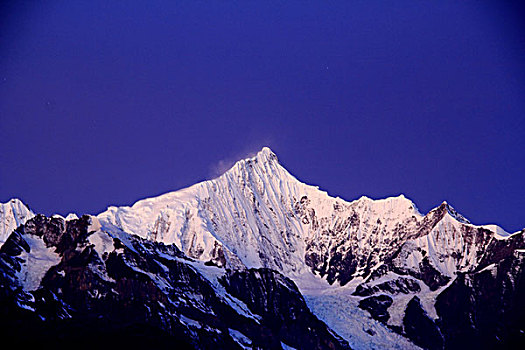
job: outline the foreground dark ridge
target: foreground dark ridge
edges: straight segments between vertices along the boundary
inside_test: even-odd
[[[293,282],[275,271],[260,269],[225,272],[219,280],[222,285],[213,285],[202,273],[216,274],[218,268],[197,263],[186,257],[176,247],[148,241],[132,236],[120,238],[105,236],[90,230],[91,219],[87,216],[66,222],[59,218],[49,218],[39,215],[17,229],[0,249],[0,309],[3,315],[0,328],[5,336],[16,336],[22,344],[25,340],[24,334],[30,334],[33,342],[65,340],[111,341],[115,343],[140,341],[166,345],[181,344],[197,348],[238,348],[242,345],[265,348],[281,348],[283,344],[298,348],[318,348],[337,349],[348,348],[347,344],[333,335],[327,327],[310,312]],[[57,263],[45,271],[30,271],[37,267],[31,260],[36,256],[43,258],[55,254]],[[43,274],[40,284],[35,290],[27,282],[39,272]],[[98,239],[104,242],[106,250],[101,253],[97,246]]]

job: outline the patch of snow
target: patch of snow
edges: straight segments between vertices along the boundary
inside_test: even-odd
[[[200,329],[203,326],[198,321],[191,319],[183,315],[180,315],[180,319],[182,323],[186,325],[191,327]]]
[[[78,215],[74,213],[69,213],[65,218],[66,221],[79,219]]]
[[[88,241],[93,244],[95,249],[101,258],[105,252],[107,253],[111,252],[115,249],[113,243],[113,238],[105,232],[100,230],[96,230],[95,232],[88,237]]]
[[[90,216],[90,223],[87,229],[88,232],[92,232],[100,230],[103,227],[97,217],[93,216]]]
[[[393,302],[391,306],[387,310],[390,316],[387,323],[388,324],[403,327],[403,318],[404,318],[407,305],[414,296],[414,294],[400,294],[392,298]]]
[[[229,328],[228,330],[231,337],[244,349],[252,349],[252,340],[239,331],[232,329]]]
[[[23,309],[33,312],[37,311],[36,310],[35,308],[27,304],[23,303],[18,300],[16,302],[17,306]]]
[[[496,263],[493,263],[486,266],[486,267],[480,270],[479,271],[479,272],[490,271],[494,270],[496,267]],[[516,250],[514,251],[518,251],[520,250]]]
[[[494,237],[498,240],[503,240],[507,239],[513,235],[513,234],[510,233],[505,231],[504,229],[497,225],[493,224],[488,224],[490,225],[484,225],[480,226],[493,232],[494,233]],[[519,233],[519,230],[518,232],[515,233]]]
[[[19,257],[23,259],[22,268],[17,274],[18,279],[26,291],[33,291],[39,288],[42,279],[48,270],[59,263],[61,259],[59,255],[55,252],[55,248],[47,248],[43,240],[39,237],[31,235],[25,235],[24,238],[30,247],[30,251],[29,253],[23,250]]]
[[[282,342],[281,341],[281,346],[283,349],[284,350],[296,350],[296,349]]]
[[[437,312],[435,308],[436,298],[445,290],[455,281],[455,277],[450,279],[450,281],[445,285],[441,287],[434,291],[431,291],[429,287],[423,283],[419,283],[421,290],[417,295],[419,297],[423,310],[426,312],[428,316],[434,320],[437,320],[438,318]]]
[[[497,263],[492,263],[487,266],[479,271],[480,272],[489,271],[494,278],[497,276],[498,268],[496,264]],[[515,252],[517,251],[516,249]]]
[[[75,213],[70,213],[65,217],[61,216],[63,215],[57,214],[52,215],[52,217],[59,218],[65,221],[75,220],[79,218],[78,217]]]

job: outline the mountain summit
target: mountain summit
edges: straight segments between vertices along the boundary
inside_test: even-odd
[[[278,163],[277,155],[265,146],[255,157],[239,161],[223,175],[179,191],[139,201],[130,207],[112,207],[97,216],[102,225],[109,229],[113,227],[150,239],[168,244],[176,244],[184,253],[193,258],[232,268],[247,267],[262,267],[276,269],[290,275],[300,275],[311,271],[333,283],[337,281],[343,285],[357,277],[366,278],[392,255],[404,241],[428,235],[435,227],[443,227],[437,236],[448,237],[464,227],[481,228],[473,225],[445,202],[425,216],[418,211],[414,203],[403,195],[375,201],[364,196],[352,203],[331,196],[315,187],[300,182]],[[434,264],[448,276],[464,266],[457,262],[440,263],[436,257]],[[466,249],[459,240],[452,249]],[[443,249],[449,249],[450,240],[445,240]]]
[[[476,346],[504,346],[523,339],[525,288],[522,284],[525,246],[523,231],[510,234],[495,225],[473,225],[446,202],[423,215],[414,203],[403,195],[377,200],[364,196],[351,202],[332,197],[317,187],[302,183],[280,165],[275,154],[267,146],[253,157],[240,160],[221,176],[178,191],[138,201],[131,206],[110,207],[99,215],[67,218],[36,216],[18,200],[0,206],[1,236],[5,242],[0,250],[3,283],[11,291],[0,302],[16,318],[20,308],[44,318],[52,317],[63,328],[62,319],[71,319],[98,329],[104,325],[90,319],[107,318],[117,329],[127,311],[117,306],[145,298],[132,313],[136,319],[133,328],[139,323],[170,337],[178,336],[193,347],[245,347],[390,348],[459,348],[466,346],[465,339],[473,339]],[[106,308],[113,308],[117,314],[106,314]]]

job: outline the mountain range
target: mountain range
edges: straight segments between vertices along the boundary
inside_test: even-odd
[[[96,215],[47,216],[35,213],[17,198],[0,205],[0,333],[26,344],[63,343],[82,340],[82,344],[176,345],[181,348],[346,349],[418,349],[511,348],[525,343],[525,230],[508,233],[496,225],[477,225],[470,222],[445,201],[427,213],[421,213],[412,201],[404,196],[375,200],[365,197],[350,202],[332,197],[317,187],[302,183],[281,166],[276,155],[266,146],[254,157],[241,160],[221,176],[184,189],[139,201],[131,206],[111,207]]]

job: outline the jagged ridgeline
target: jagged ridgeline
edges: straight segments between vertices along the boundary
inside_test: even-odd
[[[350,203],[299,181],[280,165],[271,149],[265,148],[254,157],[239,161],[222,176],[178,191],[139,201],[130,207],[111,207],[97,215],[47,217],[35,214],[17,199],[0,205],[0,290],[1,330],[6,337],[16,337],[22,342],[53,343],[60,339],[80,339],[94,343],[169,345],[191,348],[399,349],[510,348],[525,341],[525,295],[523,273],[525,252],[524,231],[509,233],[494,225],[473,225],[445,202],[426,214],[420,213],[414,203],[402,196],[378,200],[363,197]]]

